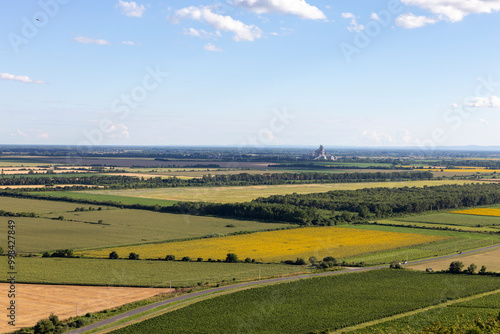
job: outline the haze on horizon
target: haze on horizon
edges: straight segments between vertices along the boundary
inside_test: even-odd
[[[0,144],[136,145],[315,146],[320,144],[352,147],[485,146],[500,146],[500,69],[499,56],[500,0],[450,1],[438,0],[364,1],[274,0],[182,1],[110,1],[28,0],[21,2],[6,2],[0,14],[0,25],[3,37],[0,41],[0,140]]]

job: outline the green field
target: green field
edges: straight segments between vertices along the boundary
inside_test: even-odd
[[[446,240],[405,248],[353,257],[344,259],[348,262],[364,262],[370,264],[375,264],[390,263],[394,261],[402,261],[408,259],[409,261],[456,253],[456,252],[470,250],[489,246],[500,243],[500,235],[493,235],[452,231],[415,228],[399,227],[379,225],[373,225],[345,225],[344,227],[392,232],[409,233],[423,234],[428,235],[445,236],[451,238]]]
[[[387,269],[362,273],[308,279],[247,290],[205,300],[183,308],[112,332],[117,334],[134,333],[197,333],[202,329],[204,333],[307,333],[314,330],[337,329],[437,304],[446,301],[500,288],[500,280],[495,277],[472,275],[447,275]]]
[[[106,208],[102,210],[74,212],[75,208],[83,205],[48,201],[26,200],[1,197],[0,210],[19,212],[24,211],[35,211],[42,217],[36,218],[16,217],[16,243],[18,252],[40,252],[65,248],[84,249],[156,242],[203,237],[209,235],[217,234],[222,235],[243,231],[258,231],[283,228],[291,228],[290,224],[261,223],[259,222],[163,213],[141,210]],[[13,218],[5,217],[0,217],[6,223],[0,224],[0,233],[7,235],[7,220]],[[0,247],[6,249],[7,237],[0,241]],[[63,220],[46,218],[57,218],[61,216]],[[97,206],[90,206],[97,209]]]
[[[421,313],[385,322],[372,326],[363,329],[359,329],[348,333],[358,333],[363,334],[380,333],[380,331],[384,331],[392,333],[420,333],[420,330],[433,324],[439,322],[445,325],[450,325],[458,322],[473,321],[479,318],[484,320],[491,316],[498,317],[500,308],[500,293],[489,295],[480,298],[426,311]]]
[[[56,198],[66,197],[74,199],[91,200],[100,201],[104,202],[109,201],[120,203],[127,205],[135,204],[148,205],[170,206],[177,202],[175,201],[166,200],[160,199],[146,198],[132,197],[111,195],[100,193],[87,193],[80,191],[45,191],[43,192],[30,192],[31,195],[35,195],[39,194],[43,196],[48,196]]]
[[[433,224],[453,225],[458,226],[466,226],[470,227],[489,226],[500,225],[500,217],[484,216],[474,215],[470,215],[447,213],[440,213],[434,214],[422,215],[404,218],[394,219],[393,220],[405,222],[415,222]]]
[[[83,206],[87,208],[91,207],[96,209],[100,206],[104,209],[108,208],[104,206],[90,205],[84,205],[77,203],[71,203],[59,201],[46,200],[26,199],[7,197],[0,197],[0,210],[11,212],[34,212],[40,214],[68,212],[69,211],[74,211],[75,208]]]
[[[452,225],[438,224],[429,223],[411,222],[405,221],[389,220],[386,219],[378,221],[378,224],[391,226],[392,225],[411,227],[418,228],[441,229],[470,232],[478,232],[487,233],[491,232],[495,233],[500,231],[500,226],[471,227],[467,226]]]
[[[101,190],[81,191],[77,193],[119,196],[158,199],[176,201],[200,201],[230,203],[249,201],[259,197],[267,197],[272,195],[303,194],[326,192],[333,190],[353,190],[366,188],[383,187],[393,188],[394,187],[419,187],[437,185],[470,183],[470,181],[458,180],[441,180],[429,181],[426,180],[422,181],[382,182],[346,183],[310,184],[278,185],[265,185],[238,187],[190,187],[168,188],[140,189],[114,190]]]
[[[53,164],[43,160],[38,157],[0,157],[0,167],[34,167],[41,166],[54,165]]]
[[[260,270],[262,278],[266,278],[297,273],[309,273],[307,269],[302,266],[294,266],[278,264],[252,264],[238,263],[163,261],[91,259],[57,258],[18,257],[16,263],[18,270],[18,282],[29,283],[93,285],[137,286],[148,287],[168,287],[172,280],[172,287],[183,287],[195,285],[199,282],[212,284],[233,283],[233,278],[239,281],[258,279]]]

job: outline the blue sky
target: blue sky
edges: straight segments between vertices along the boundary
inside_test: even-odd
[[[133,1],[27,0],[4,3],[0,16],[0,144],[128,145],[216,145],[239,146],[306,145],[377,146],[417,146],[500,145],[500,0],[420,0],[384,1],[372,0],[338,1],[322,0]]]

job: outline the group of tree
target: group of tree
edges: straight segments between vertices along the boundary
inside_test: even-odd
[[[72,249],[63,249],[59,250],[55,250],[57,251],[51,253],[47,251],[42,254],[42,257],[56,257],[71,258],[75,257],[74,253]]]
[[[475,274],[477,269],[477,267],[474,263],[470,264],[464,271],[464,264],[460,261],[454,261],[452,262],[451,262],[449,267],[450,268],[446,271],[453,274]],[[486,268],[483,264],[478,273],[479,274],[483,275],[487,273]]]
[[[0,177],[0,186],[27,185],[39,185],[52,186],[72,184],[81,186],[74,186],[75,190],[84,186],[103,186],[112,189],[173,187],[208,186],[234,186],[290,184],[305,183],[330,183],[398,181],[413,180],[425,180],[433,178],[432,173],[426,171],[410,172],[405,172],[347,173],[325,173],[309,172],[287,173],[275,173],[253,174],[247,173],[216,175],[207,174],[200,178],[182,179],[175,177],[163,178],[159,177],[149,178],[119,175],[99,175],[83,176],[79,175],[69,176],[52,175],[48,176],[18,176]],[[37,188],[29,190],[41,191],[47,190],[47,188]]]
[[[392,188],[370,188],[348,191],[340,190],[323,193],[279,195],[256,199],[250,202],[238,203],[179,202],[170,207],[162,208],[167,212],[200,215],[205,215],[267,221],[277,221],[288,222],[303,225],[332,225],[361,222],[371,219],[375,219],[440,210],[496,204],[500,203],[500,184],[484,184],[448,185],[435,186]]]

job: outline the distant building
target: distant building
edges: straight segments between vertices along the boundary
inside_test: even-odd
[[[310,153],[305,156],[307,160],[324,160],[331,161],[336,160],[336,158],[330,154],[327,154],[323,146],[324,145],[320,145],[319,149],[315,150],[315,151]]]

